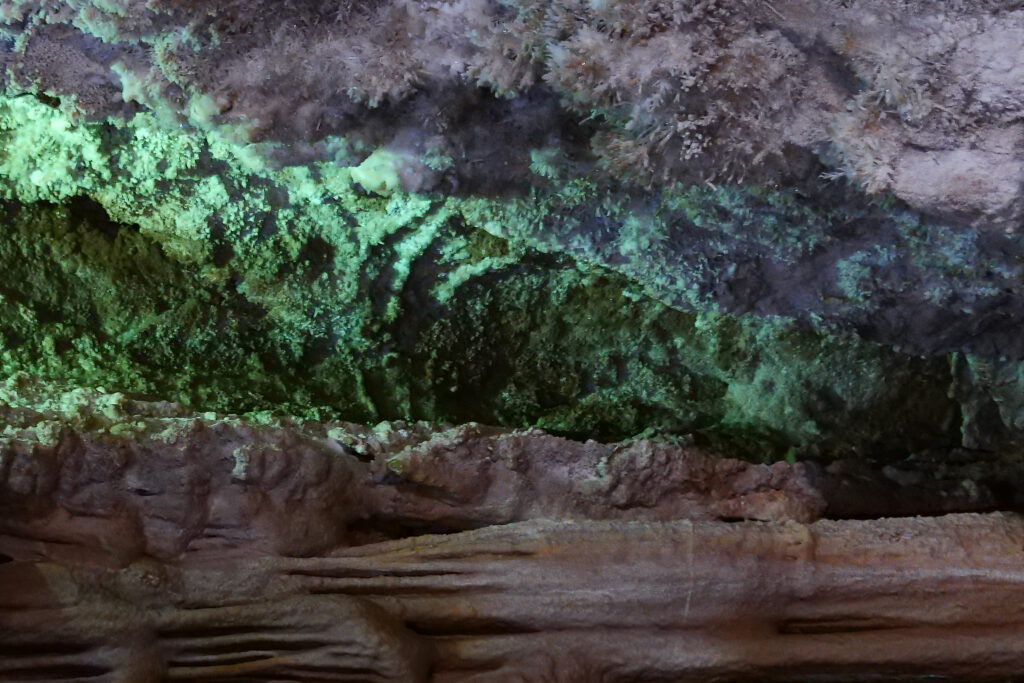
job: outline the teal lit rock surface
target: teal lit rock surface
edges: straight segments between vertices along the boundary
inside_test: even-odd
[[[669,286],[668,272],[697,289],[696,276],[664,259],[675,252],[649,235],[660,228],[681,232],[683,224],[640,223],[645,206],[628,215],[629,199],[577,183],[541,198],[494,199],[399,193],[380,197],[350,183],[351,170],[327,163],[273,170],[238,155],[245,150],[207,135],[166,130],[142,113],[127,124],[70,123],[60,112],[31,97],[6,100],[7,196],[0,252],[8,278],[3,287],[4,370],[177,401],[205,410],[237,412],[271,410],[353,420],[412,419],[531,426],[578,436],[618,439],[641,433],[692,434],[750,457],[778,457],[793,447],[826,456],[861,453],[898,457],[920,449],[958,446],[959,406],[948,396],[952,377],[947,358],[907,356],[837,328],[831,332],[778,316],[742,316],[717,310],[714,299]],[[625,226],[584,230],[573,209],[618,216]],[[695,222],[724,201],[702,193],[687,204]],[[31,152],[42,141],[57,162]]]
[[[1013,64],[998,73],[983,57],[1024,30],[1024,19],[1012,8],[912,3],[899,10],[868,0],[828,3],[827,22],[798,2],[682,2],[674,5],[544,2],[375,3],[328,9],[315,3],[290,3],[283,23],[280,3],[72,2],[56,6],[20,0],[0,6],[0,191],[4,196],[2,370],[182,402],[199,410],[272,411],[323,418],[476,421],[615,440],[642,433],[695,437],[750,457],[866,455],[898,459],[922,450],[994,447],[1014,442],[1023,420],[1016,401],[1024,246],[1015,231],[1019,212]]]

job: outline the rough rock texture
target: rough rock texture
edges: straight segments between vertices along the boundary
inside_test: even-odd
[[[4,369],[145,393],[218,410],[277,409],[357,420],[402,419],[473,420],[617,439],[651,428],[680,434],[711,429],[736,435],[749,456],[804,448],[834,456],[842,439],[856,452],[902,457],[926,447],[998,449],[1017,444],[1024,416],[1005,389],[1020,373],[1024,245],[1015,233],[1017,144],[1015,53],[989,59],[1019,31],[1020,10],[1011,5],[843,2],[813,9],[797,2],[563,3],[374,3],[339,12],[311,3],[252,3],[7,3],[2,6],[5,95],[0,101],[0,189],[30,215],[45,201],[66,206],[88,234],[52,254],[87,284],[74,312],[14,287]],[[630,320],[665,309],[679,312],[736,316],[748,332],[724,373],[674,355],[661,340],[685,338],[675,326],[638,332]],[[873,363],[903,400],[901,373],[922,378],[930,422],[903,421],[920,434],[914,441],[872,425],[864,439],[849,429],[881,405],[860,357],[833,359],[861,339],[893,347],[895,362]],[[90,237],[89,227],[110,236],[139,229],[140,262],[165,261],[147,308],[125,314],[101,283],[128,277]],[[21,243],[42,217],[12,218],[8,256],[35,273],[52,272],[55,260],[37,242]],[[779,329],[819,334],[793,358],[775,342]],[[815,357],[839,379],[781,375]],[[598,311],[590,322],[622,335],[599,348],[585,316]],[[520,367],[498,367],[490,352],[510,345]],[[862,397],[851,397],[849,375],[865,376]],[[858,182],[848,184],[820,179],[838,168]],[[931,403],[938,385],[955,398],[942,408]],[[727,183],[737,169],[751,170],[752,184]],[[87,243],[88,271],[72,261]],[[345,377],[326,391],[319,377]],[[152,365],[176,368],[172,379]],[[284,11],[293,22],[266,19]]]
[[[917,207],[1011,228],[1019,221],[1022,206],[1019,116],[1024,73],[1019,54],[1024,15],[1015,1],[946,2],[694,0],[619,2],[560,0],[393,0],[342,4],[272,0],[222,3],[124,0],[115,2],[11,0],[3,6],[6,79],[19,88],[35,87],[70,100],[66,105],[90,116],[127,115],[143,106],[180,120],[233,126],[245,137],[314,143],[333,135],[409,158],[405,189],[429,189],[446,177],[477,183],[499,180],[472,165],[482,163],[504,180],[527,180],[531,147],[591,160],[608,171],[664,178],[726,179],[746,175],[784,179],[816,153],[834,156],[842,172],[874,192],[891,188]],[[485,134],[482,129],[496,113],[506,125]],[[586,126],[564,112],[587,115]],[[491,100],[482,88],[507,101]]]
[[[1024,166],[1022,146],[1024,12],[1017,1],[833,0],[244,0],[0,0],[0,680],[370,680],[401,681],[1008,680],[1024,665],[1020,602],[1024,485]]]
[[[185,553],[242,550],[304,555],[335,547],[421,531],[455,531],[533,519],[748,519],[809,522],[819,518],[973,511],[1024,506],[1016,488],[1024,473],[1024,464],[1012,459],[972,466],[947,464],[943,470],[925,462],[875,469],[854,462],[754,464],[720,457],[685,441],[578,442],[531,430],[510,431],[473,424],[454,427],[424,423],[381,423],[372,428],[353,424],[193,414],[177,404],[146,402],[84,390],[60,392],[23,381],[20,394],[7,389],[0,411],[5,427],[0,438],[0,528],[17,537],[36,539],[23,549],[29,558],[37,545],[49,556],[85,554],[121,563],[147,556],[166,560]]]
[[[69,114],[123,123],[141,110],[174,129],[212,131],[251,163],[313,170],[314,181],[347,167],[360,186],[391,195],[401,189],[461,196],[541,194],[540,211],[514,203],[496,216],[470,224],[621,270],[676,306],[823,320],[919,354],[967,349],[1020,357],[1020,240],[989,228],[1014,229],[1019,222],[1021,70],[1014,66],[1023,13],[1011,3],[772,3],[749,0],[662,3],[470,2],[378,2],[345,12],[310,3],[207,4],[170,2],[62,3],[54,7],[18,0],[5,9],[9,92],[37,94]],[[237,215],[218,217],[231,243],[239,220],[259,224],[285,201],[249,188],[236,169],[203,163],[202,139],[161,140],[162,162],[137,163],[158,139],[127,139],[100,131],[80,149],[58,149],[77,139],[61,121],[41,131],[23,125],[41,115],[11,112],[32,150],[43,141],[50,154],[4,164],[22,199],[89,194],[118,219],[141,225],[182,249],[182,241],[216,237],[216,227],[199,220],[228,200],[242,203]],[[898,206],[873,211],[858,192],[817,181],[818,174],[846,173],[871,193],[887,188],[937,221]],[[189,175],[217,175],[222,186],[203,182],[182,218],[177,193],[190,193]],[[650,183],[651,166],[664,169],[649,192],[633,192],[613,181],[635,174]],[[694,180],[732,176],[753,171],[757,185],[693,185]],[[118,143],[131,145],[136,164],[119,165]],[[102,187],[112,169],[131,189]],[[336,179],[314,195],[330,201],[340,190]],[[308,191],[288,194],[288,206],[314,199]],[[148,178],[156,171],[160,200],[155,208]],[[266,21],[272,12],[287,12],[289,23]]]
[[[687,435],[752,458],[779,458],[792,448],[833,458],[865,453],[881,459],[959,445],[960,405],[948,395],[954,378],[945,359],[913,359],[851,336],[828,336],[767,321],[682,312],[637,293],[623,276],[587,268],[466,228],[452,207],[424,199],[406,215],[364,214],[361,229],[329,224],[330,234],[280,232],[245,254],[241,245],[229,265],[217,267],[216,258],[183,268],[151,234],[111,223],[92,203],[77,201],[66,209],[10,206],[0,217],[8,222],[0,236],[0,263],[10,277],[0,285],[3,349],[0,364],[6,373],[29,372],[69,382],[188,403],[203,411],[275,410],[360,421],[407,419],[531,426],[587,437],[620,439],[648,430]],[[363,243],[373,216],[385,223],[379,243]],[[298,247],[297,263],[274,260],[275,252]]]
[[[966,473],[824,470],[805,464],[757,465],[719,458],[691,446],[639,441],[617,444],[579,443],[533,431],[381,423],[376,427],[281,420],[261,424],[226,416],[197,416],[174,404],[131,401],[122,396],[79,391],[28,407],[8,401],[0,455],[0,675],[6,680],[261,680],[508,681],[763,680],[857,680],[856,675],[939,675],[984,680],[1011,675],[1024,663],[1019,602],[1024,521],[1006,514],[838,522],[818,519],[822,515],[940,512],[994,507],[995,482],[964,480]]]

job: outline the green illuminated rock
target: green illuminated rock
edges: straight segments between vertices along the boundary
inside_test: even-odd
[[[33,97],[3,99],[3,191],[7,196],[0,245],[5,280],[2,285],[3,373],[27,372],[52,379],[187,403],[198,409],[234,412],[269,410],[353,420],[412,419],[541,427],[558,432],[615,439],[643,432],[696,435],[753,457],[775,457],[793,447],[830,455],[861,452],[900,454],[955,442],[959,426],[946,359],[911,359],[851,335],[801,331],[786,321],[680,310],[660,301],[643,282],[551,249],[557,229],[532,241],[514,233],[536,219],[522,199],[457,198],[430,194],[368,194],[350,179],[351,169],[328,163],[274,169],[251,147],[231,144],[211,133],[170,131],[145,114],[128,123],[73,123]],[[620,251],[655,249],[636,237],[637,243]],[[548,198],[535,209],[556,215]]]

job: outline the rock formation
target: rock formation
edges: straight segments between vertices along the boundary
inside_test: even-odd
[[[1024,193],[1024,10],[1017,1],[847,0],[226,0],[0,0],[0,679],[149,681],[162,679],[472,681],[880,680],[1008,680],[1024,660],[1017,610],[1024,482]]]
[[[992,507],[997,479],[967,486],[962,471],[940,479],[934,472],[851,472],[804,463],[764,465],[724,459],[683,444],[574,442],[535,431],[511,432],[471,425],[454,428],[399,423],[367,428],[351,424],[191,415],[179,406],[90,392],[53,393],[45,411],[19,406],[9,386],[6,433],[0,446],[0,675],[6,680],[194,680],[579,681],[791,679],[802,672],[853,680],[857,673],[1011,675],[1024,663],[1019,607],[1024,520],[1007,514],[971,514],[845,522],[821,519],[869,513],[951,512]],[[23,377],[18,397],[40,390]]]

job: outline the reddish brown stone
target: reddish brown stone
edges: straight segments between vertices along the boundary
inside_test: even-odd
[[[693,447],[641,441],[613,445],[575,442],[535,431],[511,433],[472,425],[443,430],[400,424],[365,427],[281,421],[267,425],[165,414],[135,403],[119,418],[66,419],[23,413],[0,447],[0,680],[296,680],[481,682],[558,681],[852,680],[940,675],[960,680],[1003,680],[1024,668],[1024,520],[1011,514],[970,514],[847,521],[820,518],[837,510],[885,511],[901,480],[945,490],[949,510],[985,502],[975,485],[972,498],[936,478],[803,464],[758,465],[715,457]]]

